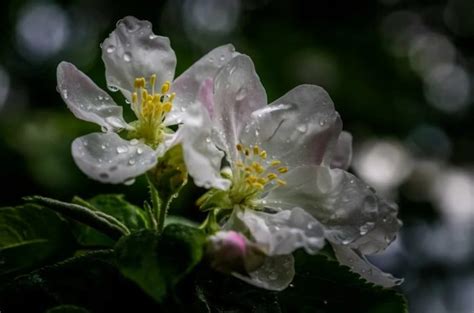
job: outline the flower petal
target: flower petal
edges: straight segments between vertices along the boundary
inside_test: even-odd
[[[339,168],[345,170],[349,168],[352,158],[352,135],[348,132],[344,131],[340,133],[340,134],[331,156],[331,168]]]
[[[263,249],[267,255],[283,255],[291,253],[299,248],[303,248],[309,253],[317,253],[324,245],[324,230],[320,223],[302,209],[300,208],[295,208],[275,213],[268,213],[251,210],[237,210],[224,227],[227,229],[234,229],[249,234],[253,241]]]
[[[102,58],[106,68],[106,77],[109,88],[121,90],[125,97],[130,100],[135,78],[142,77],[148,79],[152,74],[156,74],[156,86],[160,87],[164,82],[173,80],[176,63],[176,56],[170,45],[168,37],[156,36],[152,31],[152,26],[150,22],[145,20],[140,20],[131,16],[127,16],[117,23],[116,28],[102,44]]]
[[[291,170],[283,177],[288,185],[279,187],[269,192],[265,199],[267,207],[279,209],[291,209],[296,206],[303,208],[320,222],[324,226],[327,239],[334,243],[346,245],[352,243],[357,247],[372,252],[382,249],[390,242],[398,231],[400,223],[396,217],[397,208],[388,204],[376,195],[374,190],[351,174],[339,169],[331,169],[327,167],[313,166],[301,166]]]
[[[106,183],[124,183],[144,173],[155,165],[157,161],[158,153],[146,145],[135,140],[129,141],[123,139],[115,133],[92,133],[75,139],[72,144],[72,155],[78,167],[88,176],[93,179]]]
[[[221,177],[220,173],[221,163],[224,153],[218,149],[211,140],[211,122],[205,108],[199,103],[195,103],[189,107],[187,111],[182,114],[183,123],[179,128],[173,141],[170,145],[182,144],[184,159],[189,173],[197,186],[208,188],[215,188],[223,190],[230,188],[230,181]]]
[[[348,247],[333,244],[333,249],[335,253],[336,257],[340,263],[347,266],[354,272],[359,274],[365,279],[370,282],[381,286],[386,288],[390,288],[399,285],[403,282],[403,279],[396,278],[390,274],[382,271],[378,268],[371,264],[365,257],[355,250]]]
[[[217,127],[219,136],[222,137],[225,144],[222,148],[227,152],[230,159],[236,159],[236,151],[235,146],[238,142],[241,131],[248,122],[252,112],[267,105],[267,100],[266,93],[255,70],[252,60],[247,55],[237,55],[220,70],[214,80],[214,120]]]
[[[292,255],[279,255],[277,256],[267,257],[263,265],[253,272],[249,273],[249,276],[245,276],[237,273],[233,273],[234,276],[255,286],[269,290],[278,291],[284,290],[291,282],[295,274],[294,265],[294,259]]]
[[[323,162],[327,151],[332,149],[336,142],[342,128],[342,124],[339,115],[334,109],[333,103],[326,91],[321,87],[313,85],[300,85],[289,92],[268,106],[256,111],[252,115],[253,120],[247,126],[242,134],[241,139],[245,145],[257,144],[267,151],[268,155],[282,161],[291,166],[314,164],[318,165]]]
[[[93,122],[101,126],[107,131],[117,131],[124,128],[129,128],[122,115],[122,107],[117,105],[109,95],[101,89],[87,76],[72,64],[67,62],[61,62],[57,68],[57,76],[58,90],[68,107],[77,118],[87,121]]]
[[[171,92],[175,92],[176,96],[173,102],[173,109],[167,116],[167,120],[176,120],[179,113],[185,110],[190,105],[196,101],[199,92],[202,88],[204,82],[208,80],[208,85],[204,85],[209,90],[213,91],[213,80],[218,70],[228,62],[231,58],[237,54],[233,45],[227,44],[214,49],[208,53],[192,65],[174,81],[171,87]],[[169,124],[177,124],[175,122]]]

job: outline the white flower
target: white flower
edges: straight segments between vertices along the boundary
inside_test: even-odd
[[[96,123],[102,127],[102,133],[94,133],[75,139],[72,145],[72,154],[76,163],[83,172],[93,179],[108,183],[122,183],[142,174],[154,166],[159,158],[171,147],[182,143],[184,156],[190,175],[194,177],[197,185],[225,189],[229,182],[215,175],[220,166],[222,154],[212,143],[207,144],[205,139],[210,136],[209,119],[202,104],[203,90],[219,68],[236,54],[232,45],[218,47],[199,60],[173,82],[176,62],[175,54],[170,45],[168,38],[154,35],[151,22],[139,20],[133,17],[126,17],[117,23],[116,28],[102,44],[102,58],[105,64],[107,85],[111,91],[120,90],[130,105],[138,120],[127,124],[122,115],[122,107],[116,104],[112,98],[72,64],[65,62],[60,63],[57,70],[58,90],[70,110],[80,119]],[[124,129],[128,131],[128,136],[125,140],[116,133]],[[173,125],[180,125],[175,133],[170,128]]]
[[[203,207],[218,198],[221,202],[220,209],[233,209],[228,220],[222,227],[227,230],[236,230],[245,234],[254,242],[258,243],[270,258],[266,266],[250,274],[249,282],[267,289],[282,290],[292,281],[292,271],[283,270],[283,264],[293,263],[290,253],[300,247],[311,253],[317,252],[323,245],[325,238],[332,244],[339,260],[368,279],[384,286],[392,286],[395,282],[393,278],[371,267],[369,277],[363,254],[375,253],[385,248],[394,238],[400,226],[396,217],[397,209],[378,197],[372,189],[351,174],[335,166],[346,168],[350,164],[351,150],[351,135],[342,131],[342,122],[328,94],[320,87],[312,85],[300,85],[267,106],[266,95],[249,57],[242,55],[237,55],[223,67],[215,77],[213,102],[206,104],[212,107],[212,116],[215,127],[214,141],[226,154],[231,169],[223,172],[232,182],[225,197],[211,190],[208,198],[203,197]]]

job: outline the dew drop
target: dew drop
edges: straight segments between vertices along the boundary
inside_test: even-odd
[[[102,151],[103,150],[107,149],[106,148],[106,147],[103,143],[101,146]]]
[[[150,34],[149,37],[150,40],[152,40],[158,37],[158,36],[154,34]]]
[[[132,57],[131,58],[131,54],[129,52],[125,52],[123,56],[123,60],[126,62],[130,62]]]
[[[62,95],[64,99],[67,99],[68,97],[68,93],[67,89],[63,89],[62,91]]]
[[[207,136],[205,140],[207,143],[211,143],[211,139],[208,137]]]
[[[326,124],[326,120],[322,119],[319,121],[319,124],[321,127],[325,125]]]
[[[125,146],[118,146],[116,149],[117,153],[122,154],[120,153],[124,153],[128,151],[128,148]]]
[[[130,142],[131,145],[137,145],[139,142],[139,140],[134,138],[134,140],[133,138]]]
[[[113,92],[115,92],[119,90],[118,87],[117,87],[113,85],[108,85],[108,89]]]
[[[115,51],[115,47],[114,45],[110,45],[106,48],[106,52],[109,53],[109,54],[114,52]]]
[[[103,100],[104,99],[103,96],[99,95],[98,98],[98,100]]]
[[[137,154],[140,155],[143,153],[143,149],[141,148],[137,148]]]
[[[306,132],[308,128],[306,124],[301,124],[297,126],[297,130],[302,133],[305,133]]]
[[[129,178],[131,179],[127,179],[126,182],[125,180],[123,184],[128,186],[132,185],[135,181],[135,178]]]

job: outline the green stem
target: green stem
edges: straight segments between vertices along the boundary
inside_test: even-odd
[[[47,208],[51,209],[63,215],[93,228],[107,235],[113,239],[117,240],[124,235],[128,235],[130,232],[124,225],[116,220],[116,219],[103,213],[97,214],[97,212],[83,206],[64,202],[53,199],[40,196],[25,197],[24,200],[43,205]]]

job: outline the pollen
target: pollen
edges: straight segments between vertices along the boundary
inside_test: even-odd
[[[234,164],[233,184],[231,191],[238,203],[245,201],[252,201],[248,199],[256,198],[258,194],[268,191],[286,184],[286,182],[279,177],[289,171],[288,168],[280,165],[283,162],[273,159],[267,162],[267,152],[258,145],[246,146],[238,142],[235,147],[238,153],[239,158]]]
[[[155,93],[155,86],[157,78],[155,73],[148,78],[149,85],[147,89],[147,81],[145,77],[139,77],[135,79],[134,84],[135,89],[131,96],[132,107],[137,115],[142,126],[148,129],[155,129],[161,125],[167,113],[171,112],[173,105],[173,101],[176,95],[174,93],[168,94],[171,84],[168,80],[161,86],[160,93]]]

